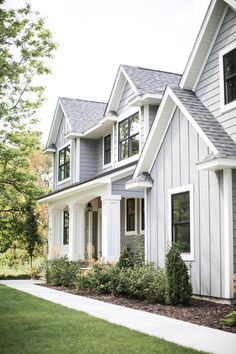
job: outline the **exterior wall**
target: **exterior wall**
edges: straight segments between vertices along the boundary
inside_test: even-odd
[[[103,163],[104,156],[103,151],[103,137],[99,139],[97,139],[97,174],[100,174],[106,171],[108,171],[112,169],[112,167],[111,166],[104,168],[102,167],[104,166]],[[111,156],[111,161],[113,158],[113,156]],[[114,151],[111,151],[111,155],[113,152]],[[108,131],[107,136],[109,133]],[[113,140],[113,137],[112,138]]]
[[[122,93],[120,101],[118,106],[117,113],[120,114],[124,111],[126,110],[127,106],[132,98],[134,98],[135,94],[133,90],[128,82],[129,81],[127,81]]]
[[[232,179],[233,197],[233,236],[234,258],[234,273],[236,273],[236,170],[233,170],[232,173]]]
[[[88,139],[80,139],[80,181],[84,181],[93,177],[97,174],[97,142],[96,140]]]
[[[149,105],[149,129],[150,129],[152,125],[156,115],[157,111],[159,107],[158,105]]]
[[[196,163],[201,160],[209,154],[209,149],[181,112],[177,108],[151,172],[153,180],[153,186],[147,193],[147,239],[148,259],[155,262],[160,266],[164,266],[165,260],[165,255],[168,241],[171,240],[169,224],[170,220],[170,212],[168,202],[168,191],[173,188],[193,184],[193,204],[194,240],[194,260],[190,262],[188,260],[187,265],[190,269],[190,274],[193,287],[193,293],[208,296],[221,297],[224,284],[224,280],[222,276],[224,262],[222,248],[223,227],[222,223],[223,217],[222,202],[223,176],[222,172],[197,171]]]
[[[123,197],[132,198],[144,198],[144,194],[143,191],[138,191],[126,190],[125,187],[126,182],[132,178],[131,174],[130,176],[124,178],[116,181],[114,182],[112,182],[112,187],[111,187],[113,196],[114,195],[120,195]]]
[[[219,52],[223,49],[229,44],[236,40],[236,13],[229,8],[226,14],[219,32],[214,45],[209,56],[196,88],[196,94],[204,104],[220,122],[228,134],[232,136],[233,139],[236,140],[236,109],[222,113],[220,109],[220,85],[219,62]]]

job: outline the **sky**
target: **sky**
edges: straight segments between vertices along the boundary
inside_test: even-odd
[[[45,95],[46,101],[37,113],[40,122],[37,128],[43,132],[43,144],[46,142],[58,97],[69,97],[96,101],[107,102],[120,64],[125,64],[173,72],[182,74],[208,7],[210,0],[56,0],[28,0],[34,10],[39,11],[42,16],[46,18],[46,27],[51,30],[54,39],[58,44],[58,48],[50,65],[53,74],[44,78],[43,83],[46,87]],[[6,0],[7,6],[16,7],[26,4],[24,0]]]

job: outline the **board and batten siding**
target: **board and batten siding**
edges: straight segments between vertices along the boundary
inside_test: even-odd
[[[232,182],[233,194],[232,192],[233,200],[233,247],[234,253],[233,251],[234,267],[234,273],[236,273],[236,170],[233,170],[232,173]]]
[[[218,120],[222,125],[228,134],[231,135],[234,140],[236,140],[236,109],[233,109],[224,113],[221,113],[220,100],[220,77],[219,56],[219,52],[232,42],[236,41],[236,13],[230,8],[228,8],[224,19],[212,49],[198,83],[196,87],[195,93],[203,103],[212,113]]]
[[[68,132],[68,123],[67,123],[64,115],[62,114],[61,122],[58,131],[57,137],[55,143],[57,151],[54,155],[53,162],[53,177],[54,175],[53,182],[53,190],[57,190],[68,186],[72,183],[72,180],[62,183],[61,182],[58,186],[58,167],[59,155],[59,151],[61,147],[68,143],[69,145],[70,141],[69,140],[65,138],[65,136]]]
[[[80,139],[80,181],[82,182],[96,176],[97,172],[97,142],[96,140],[88,139]]]
[[[121,96],[121,98],[118,105],[117,112],[119,114],[120,114],[126,110],[127,106],[131,100],[132,99],[135,97],[135,93],[130,85],[127,80],[122,93]]]
[[[223,227],[222,223],[223,217],[222,202],[223,176],[222,172],[197,171],[196,163],[204,158],[209,154],[209,150],[205,143],[178,108],[175,112],[151,172],[153,180],[153,187],[147,191],[147,226],[148,260],[156,262],[159,266],[164,267],[168,240],[171,239],[170,235],[168,193],[170,189],[191,184],[193,185],[193,196],[194,206],[193,210],[194,226],[194,261],[185,261],[190,270],[190,275],[193,288],[193,293],[208,296],[221,297],[224,284],[224,280],[222,276],[223,268],[223,255],[221,249],[222,243]]]

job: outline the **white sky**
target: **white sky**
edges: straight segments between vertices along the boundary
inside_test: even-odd
[[[42,16],[47,17],[46,24],[53,34],[54,39],[59,45],[54,59],[51,63],[53,74],[44,78],[44,84],[47,88],[45,94],[47,100],[37,114],[40,121],[39,129],[43,131],[43,142],[46,142],[58,96],[61,96],[107,102],[120,64],[127,64],[168,71],[182,73],[185,66],[209,4],[210,0],[56,0],[28,0],[34,10],[39,11]],[[6,5],[18,6],[25,3],[23,0],[6,0]]]

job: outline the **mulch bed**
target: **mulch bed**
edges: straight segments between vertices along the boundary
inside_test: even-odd
[[[231,327],[220,323],[220,319],[221,319],[227,314],[233,311],[236,311],[236,305],[230,305],[214,303],[209,301],[200,300],[192,299],[190,306],[177,305],[179,306],[172,306],[160,304],[148,304],[143,301],[133,299],[129,299],[122,297],[116,297],[112,295],[106,294],[89,294],[89,293],[70,288],[49,286],[50,285],[39,284],[50,287],[54,289],[78,295],[84,296],[98,300],[114,304],[145,311],[160,315],[169,317],[192,323],[226,331],[236,333],[236,327]]]

